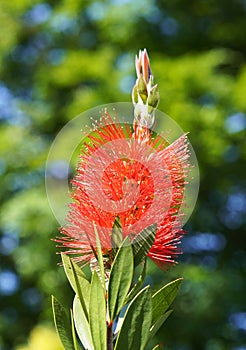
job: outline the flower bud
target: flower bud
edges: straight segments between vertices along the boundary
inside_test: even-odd
[[[159,102],[160,97],[157,83],[156,85],[153,86],[150,91],[148,99],[148,105],[153,107],[156,108],[157,108],[157,106]]]
[[[134,113],[134,123],[141,127],[145,127],[150,128],[154,123],[154,113],[157,106],[160,98],[158,88],[158,84],[154,85],[154,79],[151,71],[149,58],[146,49],[142,50],[144,51],[139,50],[139,57],[136,56],[136,67],[137,79],[132,91],[132,100],[135,108]]]
[[[148,97],[148,93],[147,86],[145,82],[145,80],[144,80],[142,75],[141,74],[137,80],[137,89],[138,93],[140,96],[144,104],[146,103]]]

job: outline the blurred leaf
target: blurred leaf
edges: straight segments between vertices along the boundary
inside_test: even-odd
[[[144,350],[148,340],[150,327],[151,325],[152,313],[151,292],[150,294],[149,286],[147,286],[135,297],[129,305],[126,312],[122,326],[119,333],[116,341],[115,350],[130,349],[135,349]]]
[[[51,75],[47,78],[51,80],[55,80],[57,85],[61,87],[74,86],[72,85],[77,84],[86,79],[105,80],[105,75],[111,73],[111,63],[113,56],[112,48],[104,46],[100,51],[100,55],[98,51],[78,50],[68,50],[66,57],[64,61],[61,65],[54,67],[51,71]],[[83,69],[84,66],[88,69]],[[105,58],[102,60],[101,58]]]
[[[84,312],[83,308],[77,295],[76,294],[74,299],[73,306],[73,311],[75,327],[80,340],[86,350],[94,350],[90,328],[87,318]]]
[[[125,239],[123,243],[118,251],[112,266],[109,280],[108,293],[108,300],[109,314],[110,320],[114,320],[119,313],[124,304],[127,294],[131,285],[132,280],[133,276],[133,255],[132,248],[128,239]]]
[[[78,265],[73,262],[70,258],[70,257],[65,254],[62,254],[62,256],[63,266],[68,279],[74,291],[79,297],[84,311],[87,318],[88,320],[89,299],[90,287],[90,283],[87,279],[86,276]]]
[[[156,231],[156,224],[153,224],[148,227],[138,234],[134,239],[132,243],[133,252],[134,256],[134,266],[138,265],[144,260],[153,244],[155,239]]]
[[[92,279],[90,295],[89,319],[89,321],[93,342],[95,349],[102,350],[106,350],[107,346],[107,336],[106,313],[106,304],[104,292],[103,288],[97,273],[94,271]]]
[[[57,332],[63,345],[65,350],[75,350],[73,346],[73,338],[71,329],[71,325],[67,314],[64,308],[57,299],[53,296],[52,297],[52,305],[55,324]]]
[[[164,286],[159,290],[152,296],[152,325],[154,325],[158,320],[165,312],[171,304],[175,298],[180,286],[183,279],[181,278],[171,282]]]
[[[18,346],[13,349],[18,350],[44,350],[42,349],[49,350],[64,350],[64,348],[62,344],[58,334],[55,329],[48,326],[42,325],[38,325],[33,328],[28,338],[28,342],[25,338],[25,343],[22,345]]]

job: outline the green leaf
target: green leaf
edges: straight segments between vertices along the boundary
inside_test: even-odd
[[[169,283],[156,292],[152,297],[152,325],[154,325],[158,319],[162,316],[171,304],[175,298],[180,286],[183,279],[181,278],[180,278],[176,280]]]
[[[153,224],[148,227],[138,234],[134,239],[132,243],[132,245],[134,256],[134,266],[138,265],[144,260],[153,244],[155,239],[156,231],[156,224]]]
[[[117,216],[116,218],[113,225],[111,237],[111,243],[114,253],[115,251],[115,256],[117,252],[119,247],[121,246],[123,240],[122,231],[122,227],[119,216],[118,218]]]
[[[125,315],[123,323],[117,338],[116,343],[115,350],[129,349],[133,349],[144,350],[149,336],[149,332],[151,324],[152,314],[152,309],[151,294],[148,285],[135,297],[129,305]]]
[[[159,317],[159,319],[153,324],[155,325],[152,325],[149,333],[149,337],[148,341],[150,341],[154,336],[162,325],[172,312],[172,310],[170,310],[168,311]]]
[[[144,281],[146,274],[147,259],[145,258],[143,265],[143,267],[141,272],[139,276],[137,281],[131,289],[127,296],[125,300],[125,304],[132,300],[135,296],[140,290],[144,282]]]
[[[109,280],[108,293],[108,300],[109,312],[110,320],[114,320],[119,313],[125,302],[125,299],[129,291],[131,284],[133,276],[134,265],[133,264],[133,254],[129,239],[126,239],[118,251],[112,266]]]
[[[105,274],[104,267],[102,251],[101,246],[100,239],[97,231],[95,226],[94,228],[96,237],[97,253],[97,258],[100,271],[100,275],[101,281],[104,291],[106,290],[105,278]]]
[[[157,350],[161,349],[160,345],[158,343],[155,347],[154,345],[154,349],[153,347],[152,350]]]
[[[70,310],[71,318],[71,322],[72,328],[71,326],[72,331],[72,335],[74,347],[75,350],[85,350],[84,347],[79,345],[77,339],[74,323],[73,315],[72,310]]]
[[[80,340],[86,350],[94,350],[94,348],[91,335],[89,323],[86,316],[79,299],[77,295],[76,294],[74,299],[73,306],[73,311],[75,327]]]
[[[54,318],[55,326],[60,339],[65,350],[74,350],[73,342],[73,338],[71,329],[71,325],[66,311],[65,309],[59,301],[53,296],[52,297],[52,306]]]
[[[95,350],[106,350],[107,344],[107,335],[106,312],[106,304],[104,291],[101,283],[97,273],[94,271],[92,279],[90,297],[89,317],[89,321],[93,342]]]
[[[89,300],[90,288],[90,283],[87,279],[85,275],[79,266],[72,261],[66,254],[62,254],[62,256],[63,266],[67,277],[70,283],[70,284],[74,291],[79,297],[84,311],[87,318],[88,319]]]

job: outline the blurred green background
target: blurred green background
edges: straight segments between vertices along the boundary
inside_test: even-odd
[[[174,312],[158,333],[158,341],[163,344],[165,350],[246,350],[246,272],[245,236],[246,208],[245,166],[246,90],[246,0],[134,0],[60,0],[37,1],[33,0],[0,1],[0,172],[1,176],[0,195],[0,350],[31,349],[61,350],[53,329],[50,294],[55,294],[65,305],[70,306],[72,295],[62,269],[56,265],[59,260],[54,243],[49,240],[56,236],[58,224],[54,218],[47,201],[44,182],[45,161],[52,141],[63,125],[80,113],[95,106],[112,102],[131,101],[130,93],[135,80],[134,58],[139,49],[147,48],[151,59],[152,68],[161,93],[160,109],[175,119],[184,130],[190,132],[190,139],[198,158],[201,180],[199,197],[195,211],[186,226],[188,232],[183,241],[184,254],[180,257],[178,266],[166,272],[160,271],[150,263],[148,280],[154,288],[177,277],[183,276],[185,280],[173,306]],[[51,177],[62,177],[63,163],[56,162],[51,170]]]

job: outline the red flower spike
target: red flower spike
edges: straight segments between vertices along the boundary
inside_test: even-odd
[[[73,187],[72,194],[73,202],[70,206],[68,217],[68,224],[60,229],[62,236],[55,240],[63,245],[66,249],[65,253],[75,255],[75,261],[84,265],[90,262],[94,257],[94,252],[96,248],[95,226],[98,232],[104,256],[110,256],[112,250],[111,239],[112,229],[115,219],[119,216],[122,226],[123,237],[131,235],[132,239],[147,226],[156,223],[157,227],[156,237],[148,255],[157,265],[164,267],[174,263],[176,255],[180,253],[178,245],[184,233],[181,227],[182,214],[179,209],[184,200],[184,191],[186,175],[189,169],[189,157],[186,134],[182,136],[172,144],[167,146],[167,142],[159,136],[155,136],[149,129],[136,127],[134,131],[128,124],[123,125],[113,121],[107,112],[101,122],[94,131],[89,134],[87,143],[83,145],[77,170],[77,174],[72,182]]]

